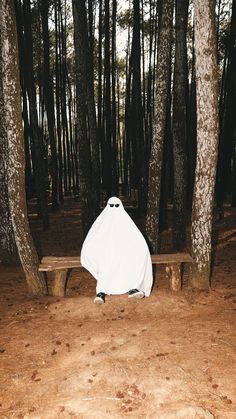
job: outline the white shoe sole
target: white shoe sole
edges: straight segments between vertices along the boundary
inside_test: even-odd
[[[104,304],[104,300],[100,297],[95,297],[94,302],[96,304],[100,304],[98,305]]]
[[[140,299],[144,298],[144,293],[140,291],[139,292],[132,294],[127,297],[130,299]]]

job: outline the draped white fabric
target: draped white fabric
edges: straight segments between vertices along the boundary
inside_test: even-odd
[[[92,225],[83,244],[81,252],[81,263],[94,277],[97,281],[96,293],[103,292],[107,294],[121,294],[126,293],[130,290],[135,288],[144,292],[146,297],[150,295],[153,280],[151,259],[148,247],[143,236],[130,217],[125,210],[121,201],[117,197],[113,197],[108,200],[107,205]]]

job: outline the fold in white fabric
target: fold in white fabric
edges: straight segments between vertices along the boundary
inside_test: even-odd
[[[147,298],[150,294],[153,280],[151,256],[146,242],[143,236],[131,218],[125,210],[121,201],[116,196],[109,199],[105,208],[97,218],[90,229],[83,244],[81,252],[81,263],[94,277],[97,281],[96,293],[103,292],[107,294],[121,294],[126,293],[132,289],[137,289],[143,292]]]

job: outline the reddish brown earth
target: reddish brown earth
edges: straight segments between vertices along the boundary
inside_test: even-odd
[[[33,418],[37,419],[72,418],[137,418],[178,419],[207,418],[236,419],[236,235],[235,211],[226,211],[225,220],[215,223],[214,242],[214,263],[211,292],[193,292],[185,286],[189,271],[185,270],[183,290],[173,295],[168,288],[164,267],[158,268],[151,298],[129,302],[126,295],[108,297],[104,306],[94,306],[95,282],[88,272],[82,269],[72,270],[68,283],[66,298],[32,298],[28,295],[23,273],[20,268],[0,268],[0,418]],[[40,255],[77,255],[80,251],[81,241],[80,212],[77,204],[65,206],[59,214],[51,214],[51,231],[41,233],[41,225],[32,212],[30,218],[36,244]],[[165,245],[168,249],[168,231],[163,234]]]

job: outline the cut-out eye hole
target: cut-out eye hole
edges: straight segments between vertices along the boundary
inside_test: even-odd
[[[110,204],[109,203],[110,207],[115,207],[113,206],[118,207],[119,207],[120,204]]]

